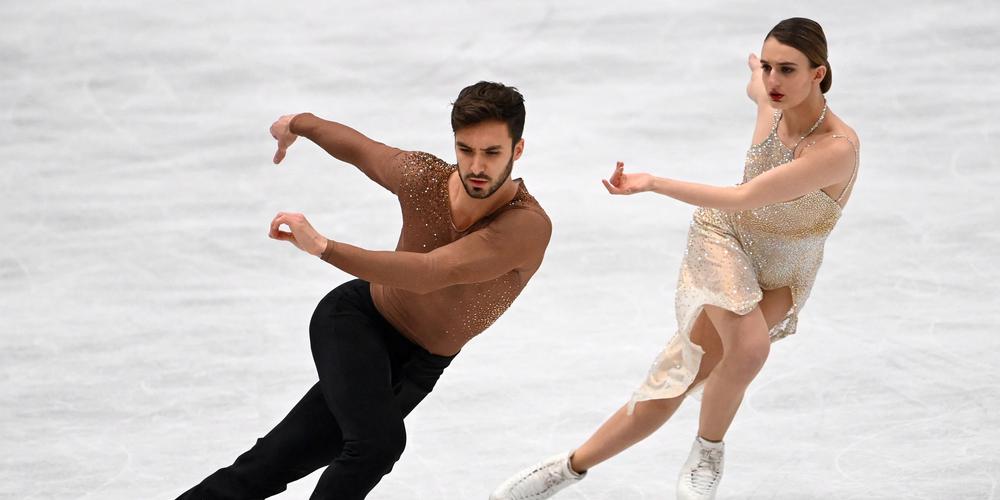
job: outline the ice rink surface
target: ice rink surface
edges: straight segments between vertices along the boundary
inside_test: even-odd
[[[270,164],[274,144],[266,129],[281,114],[306,111],[343,122],[393,146],[429,151],[453,162],[450,103],[463,86],[485,78],[518,86],[527,98],[526,152],[514,169],[552,217],[555,232],[542,268],[509,312],[461,353],[433,393],[407,420],[409,441],[403,458],[370,499],[483,499],[505,477],[534,461],[576,446],[628,397],[674,329],[673,291],[692,207],[653,194],[613,199],[599,183],[617,161],[662,175],[722,185],[739,182],[755,109],[744,93],[747,56],[776,22],[792,15],[814,18],[826,29],[834,77],[829,107],[857,130],[864,145],[858,187],[827,247],[826,260],[795,336],[777,343],[730,431],[721,499],[1000,499],[1000,265],[1000,161],[1000,2],[984,1],[836,2],[567,2],[517,0],[508,2],[170,2],[1,2],[0,20],[0,499],[170,499],[233,459],[278,421],[316,378],[306,334],[314,303],[349,276],[265,234],[277,210],[303,211],[325,235],[376,250],[395,246],[400,216],[394,197],[304,139],[293,146],[281,167]],[[689,401],[659,433],[600,467],[558,499],[671,499],[674,480],[696,431],[698,405]],[[306,498],[316,481],[313,474],[276,498]]]

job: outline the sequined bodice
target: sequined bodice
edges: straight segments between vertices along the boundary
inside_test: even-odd
[[[824,242],[840,218],[842,207],[824,191],[818,190],[796,199],[749,210],[737,211],[730,214],[730,219],[735,235],[753,262],[761,286],[766,290],[790,285],[797,295],[806,295],[822,261]],[[778,137],[776,124],[768,138],[747,150],[743,183],[769,170],[781,167],[794,159],[794,152],[784,145]]]
[[[793,238],[810,237],[826,237],[832,230],[841,215],[841,206],[822,190],[817,190],[796,199],[736,213],[737,224],[748,233],[765,233]],[[778,168],[794,160],[794,153],[779,140],[776,132],[772,132],[763,142],[753,145],[748,151],[746,157],[743,182],[747,182],[759,175],[774,168]]]

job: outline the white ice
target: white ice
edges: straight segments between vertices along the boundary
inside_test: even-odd
[[[295,144],[284,164],[274,167],[268,126],[278,115],[305,110],[350,124],[380,141],[453,159],[448,107],[461,87],[485,78],[519,86],[527,98],[526,153],[515,169],[554,219],[555,231],[545,263],[510,311],[459,355],[434,392],[407,421],[409,441],[403,458],[370,499],[482,499],[506,476],[539,459],[577,445],[627,398],[674,329],[673,289],[692,208],[662,197],[610,198],[599,182],[615,163],[684,179],[721,184],[738,183],[755,111],[744,93],[747,53],[759,50],[764,33],[784,17],[807,16],[822,22],[828,35],[834,76],[830,107],[856,129],[863,142],[861,175],[854,196],[827,247],[826,261],[795,336],[777,344],[728,435],[727,469],[720,499],[991,499],[1000,497],[1000,367],[1000,265],[998,105],[1000,101],[1000,5],[995,0],[882,2],[570,2],[514,0],[503,2],[160,2],[3,1],[0,6],[0,499],[170,499],[234,458],[277,422],[315,379],[307,338],[308,317],[319,297],[349,276],[266,235],[269,220],[279,210],[303,211],[328,236],[378,250],[394,247],[400,219],[394,197],[305,140]],[[698,405],[690,402],[659,433],[598,468],[560,499],[667,499],[696,428]],[[293,484],[279,499],[307,498],[315,475]]]

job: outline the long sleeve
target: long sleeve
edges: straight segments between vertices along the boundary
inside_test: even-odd
[[[397,193],[401,177],[401,166],[404,151],[378,142],[343,124],[321,119],[310,113],[302,113],[295,116],[289,124],[290,132],[311,140],[337,159],[354,165],[368,177],[393,193]]]
[[[551,225],[547,218],[533,211],[517,209],[505,212],[489,225],[448,244],[426,253],[399,251],[371,251],[345,244],[331,241],[322,255],[322,259],[344,271],[370,282],[420,293],[426,293],[453,285],[488,281],[529,264],[539,262],[551,236]]]

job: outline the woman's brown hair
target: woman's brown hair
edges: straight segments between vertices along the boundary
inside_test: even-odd
[[[832,85],[832,69],[828,60],[828,48],[826,38],[822,28],[817,22],[809,19],[796,17],[783,20],[771,29],[764,40],[772,37],[782,44],[790,46],[800,51],[809,59],[812,69],[821,66],[826,66],[826,73],[820,84],[821,92],[826,93]]]

